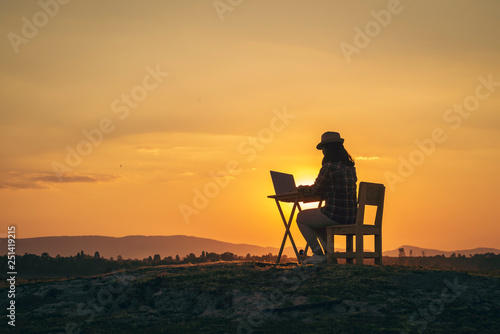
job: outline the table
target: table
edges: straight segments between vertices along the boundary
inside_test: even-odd
[[[277,205],[280,215],[285,226],[285,232],[280,249],[278,255],[276,263],[279,263],[282,255],[287,238],[289,237],[292,244],[292,246],[297,257],[298,262],[301,263],[301,259],[298,251],[290,231],[290,227],[296,210],[301,211],[300,202],[306,203],[315,202],[319,202],[317,207],[321,207],[322,201],[321,196],[305,196],[301,193],[297,192],[291,192],[277,195],[270,195],[266,197],[274,199]],[[279,202],[294,203],[292,209],[290,216],[288,220],[286,219],[280,204]],[[306,245],[305,253],[307,253],[308,245]]]

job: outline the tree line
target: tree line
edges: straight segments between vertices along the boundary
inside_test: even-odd
[[[16,267],[18,276],[27,278],[32,277],[65,277],[86,276],[107,273],[122,269],[133,269],[148,266],[167,265],[224,261],[247,261],[276,262],[277,256],[270,253],[262,256],[256,256],[248,254],[244,257],[229,252],[225,252],[221,254],[203,251],[198,257],[193,253],[188,254],[181,258],[179,255],[161,258],[160,254],[155,254],[141,260],[137,259],[124,259],[119,254],[116,259],[112,258],[107,259],[100,256],[99,252],[95,252],[94,255],[86,254],[82,251],[73,256],[66,257],[58,255],[52,258],[47,252],[40,255],[30,254],[16,255]],[[0,256],[0,264],[2,268],[7,268],[8,255]],[[288,261],[287,257],[283,255],[281,260]]]
[[[116,259],[112,258],[107,259],[100,256],[99,252],[95,252],[94,255],[86,254],[82,251],[73,256],[65,257],[58,255],[52,258],[47,252],[41,255],[27,254],[16,256],[16,269],[19,277],[29,278],[48,277],[69,277],[88,276],[108,273],[122,269],[133,269],[142,267],[162,265],[189,264],[224,261],[276,262],[277,256],[270,253],[262,256],[249,255],[239,256],[230,252],[218,253],[203,251],[198,257],[193,253],[188,254],[181,258],[179,255],[160,258],[160,253],[141,260],[137,259],[124,259],[119,254]],[[500,254],[487,253],[466,256],[461,254],[452,254],[449,258],[443,255],[410,257],[384,257],[383,265],[395,265],[416,266],[447,269],[500,271]],[[0,264],[2,268],[7,268],[8,256],[0,256]],[[295,261],[295,258],[289,258],[284,254],[280,262]]]
[[[429,256],[418,256],[388,257],[384,257],[383,262],[385,264],[396,264],[410,266],[418,266],[444,269],[475,270],[496,271],[500,271],[500,254],[488,253],[465,256],[466,255],[453,253],[448,258],[443,255]]]

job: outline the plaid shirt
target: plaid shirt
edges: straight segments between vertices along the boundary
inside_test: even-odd
[[[309,186],[301,186],[300,190],[305,196],[310,195],[320,195],[326,202],[322,210],[324,214],[339,224],[354,224],[357,212],[357,202],[356,185],[357,179],[355,166],[348,166],[341,162],[327,162],[322,167],[313,185]]]

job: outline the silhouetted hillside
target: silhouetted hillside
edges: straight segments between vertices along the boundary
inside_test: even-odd
[[[479,275],[454,271],[398,266],[370,266],[340,265],[298,266],[294,264],[280,265],[246,262],[214,262],[196,265],[155,266],[117,271],[106,275],[50,282],[16,285],[16,329],[21,333],[215,333],[379,333],[387,334],[418,333],[498,333],[500,305],[499,277],[492,275]],[[0,305],[8,305],[9,299],[6,292],[0,295]],[[8,308],[3,306],[0,316],[7,321]]]
[[[269,247],[264,247],[246,244],[237,244],[219,241],[211,239],[179,235],[173,236],[131,236],[121,237],[89,236],[73,236],[45,237],[18,239],[16,243],[16,253],[21,255],[26,253],[39,255],[46,253],[53,257],[57,255],[66,256],[75,255],[83,250],[85,254],[94,254],[97,250],[101,257],[110,258],[120,255],[124,258],[135,258],[139,259],[146,258],[158,253],[162,257],[178,255],[182,257],[191,253],[199,255],[204,251],[219,253],[230,252],[240,256],[244,256],[249,253],[253,255],[265,255],[270,253],[277,254],[279,248]],[[1,247],[0,255],[6,254],[7,248]],[[6,238],[0,239],[0,245],[6,245]]]

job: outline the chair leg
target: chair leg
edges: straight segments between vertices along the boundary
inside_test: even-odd
[[[363,235],[362,233],[358,233],[357,235],[356,233],[356,264],[363,264],[364,256],[363,257],[364,248],[363,239]]]
[[[333,231],[330,227],[326,229],[327,233],[327,251],[326,249],[327,257],[327,263],[330,264],[334,264],[338,263],[336,258],[333,257],[334,249],[334,238]]]
[[[346,235],[346,252],[353,252],[353,235]],[[353,263],[353,259],[351,258],[346,258],[346,263],[350,263],[351,264]]]
[[[382,265],[382,237],[380,233],[379,235],[375,235],[375,252],[379,255],[376,259],[375,257],[375,264],[378,265]]]

